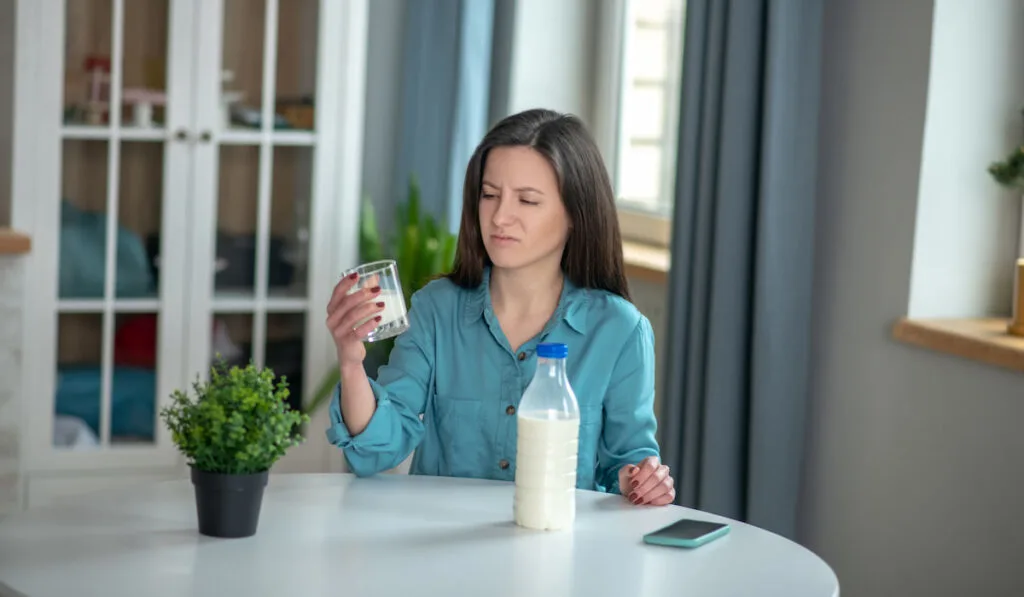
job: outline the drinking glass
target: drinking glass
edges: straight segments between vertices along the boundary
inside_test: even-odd
[[[358,274],[356,282],[348,292],[349,295],[361,289],[380,286],[381,290],[377,297],[372,298],[367,302],[384,302],[384,307],[382,311],[358,322],[354,327],[358,327],[373,317],[380,315],[382,320],[364,339],[369,342],[374,342],[397,336],[410,328],[405,301],[397,271],[397,263],[393,260],[381,260],[364,264],[348,270],[341,275],[345,277],[354,273]]]

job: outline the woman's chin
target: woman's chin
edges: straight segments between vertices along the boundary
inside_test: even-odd
[[[515,269],[523,266],[527,262],[519,255],[515,254],[515,252],[500,248],[495,249],[487,248],[489,259],[494,267],[505,269]]]
[[[499,257],[496,259],[492,256],[490,260],[493,267],[497,268],[510,270],[518,268],[525,264],[520,260],[505,257]]]

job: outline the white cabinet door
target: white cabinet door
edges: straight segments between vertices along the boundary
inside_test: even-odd
[[[175,389],[189,390],[196,378],[206,378],[214,359],[267,366],[289,379],[297,403],[335,365],[332,346],[323,322],[325,305],[339,272],[357,260],[367,8],[366,0],[35,0],[18,4],[14,197],[21,224],[33,235],[34,246],[26,267],[30,299],[25,306],[24,387],[24,470],[32,474],[107,470],[164,472],[181,469],[182,460],[158,414]],[[335,451],[325,445],[322,417],[283,469],[326,470]]]
[[[198,21],[196,120],[200,138],[195,150],[192,218],[189,343],[189,374],[205,377],[215,361],[269,367],[289,381],[293,408],[301,408],[301,400],[332,366],[333,352],[324,323],[325,305],[342,266],[355,257],[356,218],[339,225],[339,216],[358,212],[365,33],[366,4],[328,0],[203,0]],[[324,429],[311,428],[308,445],[296,449],[288,470],[325,470]],[[351,240],[352,248],[335,243],[339,235]],[[355,37],[347,34],[358,26]]]
[[[31,172],[15,172],[16,201],[31,201],[33,249],[26,281],[31,291],[25,309],[27,330],[23,403],[26,414],[26,469],[35,471],[130,467],[173,467],[179,460],[164,426],[158,422],[157,411],[184,378],[185,277],[190,159],[187,143],[173,132],[188,128],[193,118],[191,96],[194,0],[36,0],[19,4],[18,51],[30,54],[34,63],[16,74],[17,119],[32,122],[32,138],[17,137],[16,151],[28,156]]]

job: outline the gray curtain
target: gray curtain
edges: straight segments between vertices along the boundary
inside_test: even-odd
[[[462,188],[466,166],[476,145],[486,132],[490,102],[489,88],[495,5],[493,0],[416,0],[408,3],[404,47],[400,141],[396,165],[399,181],[400,201],[405,201],[409,178],[415,177],[420,186],[422,205],[456,232],[461,216]]]
[[[678,503],[745,521],[788,537],[795,538],[809,387],[820,34],[823,8],[821,0],[687,0],[676,195],[674,213],[665,388],[661,418],[664,462],[672,467],[677,481]]]

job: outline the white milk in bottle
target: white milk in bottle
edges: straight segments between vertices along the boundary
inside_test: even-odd
[[[517,416],[517,449],[515,479],[514,517],[516,524],[528,528],[544,530],[555,530],[571,526],[575,518],[575,492],[580,415],[577,400],[568,381],[566,371],[567,345],[558,343],[542,343],[537,346],[538,361],[535,374],[520,403]]]

